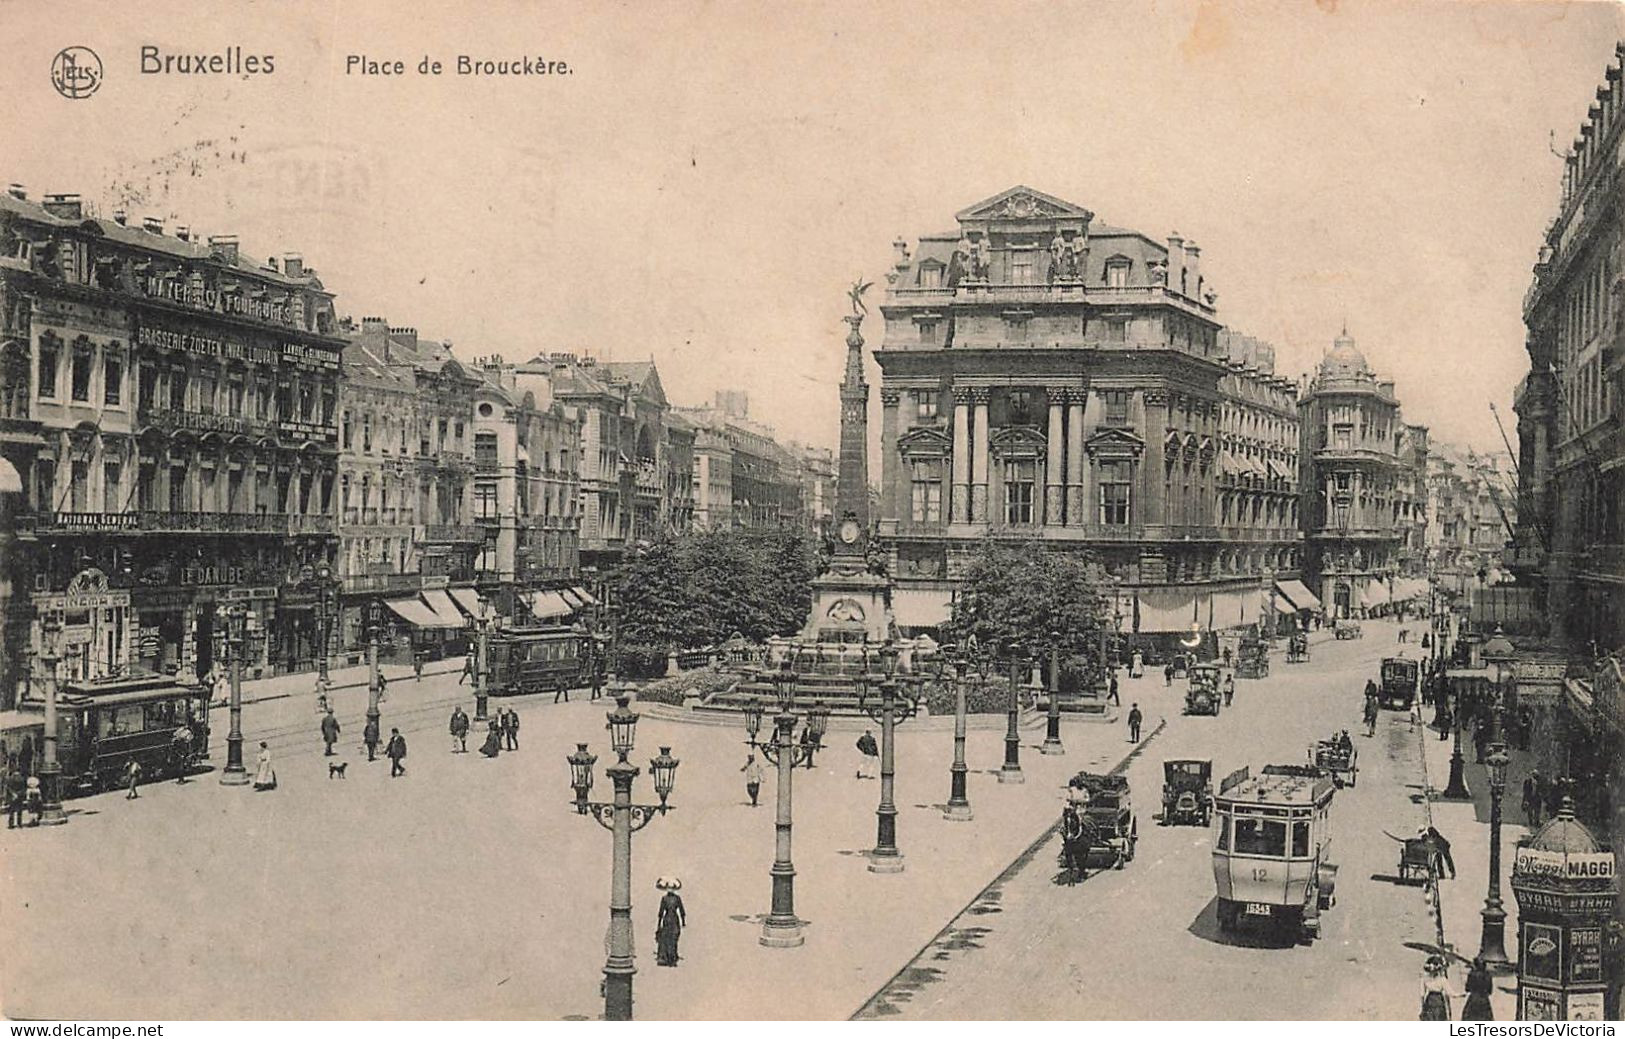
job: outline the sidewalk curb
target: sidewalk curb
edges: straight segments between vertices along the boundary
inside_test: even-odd
[[[849,1015],[847,1021],[858,1020],[883,997],[887,990],[935,945],[955,929],[956,922],[968,913],[991,892],[1028,864],[1059,830],[1060,819],[1052,822],[985,886],[981,889],[914,953]],[[1106,775],[1121,775],[1167,726],[1167,718],[1159,719],[1157,726],[1127,753]]]
[[[314,695],[314,684],[310,687],[302,690],[253,696],[244,695],[240,701],[245,706],[253,704],[287,699],[307,695]],[[330,693],[342,689],[366,689],[370,681],[331,683],[327,688]],[[453,673],[462,669],[456,666],[432,671],[427,665],[423,673],[425,677]],[[211,701],[210,709],[223,709],[229,705],[229,701]],[[273,681],[282,678],[298,677],[292,674],[269,679]],[[389,681],[397,681],[404,677],[412,677],[409,669],[407,674]],[[313,683],[315,673],[310,673]]]

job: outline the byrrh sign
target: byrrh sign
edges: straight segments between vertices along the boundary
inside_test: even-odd
[[[1584,853],[1566,853],[1530,848],[1519,848],[1515,857],[1514,872],[1525,876],[1546,877],[1576,880],[1585,879],[1608,879],[1615,876],[1615,860],[1612,852]]]

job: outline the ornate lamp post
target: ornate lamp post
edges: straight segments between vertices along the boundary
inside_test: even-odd
[[[806,765],[812,754],[812,744],[798,745],[794,736],[796,716],[793,712],[795,675],[791,668],[791,660],[788,656],[782,666],[766,676],[773,685],[778,708],[773,735],[767,743],[757,743],[764,707],[756,701],[746,710],[746,723],[751,745],[777,768],[777,803],[775,821],[775,857],[770,873],[772,884],[771,910],[764,922],[759,940],[761,945],[779,948],[798,947],[804,943],[801,924],[794,911],[794,880],[796,873],[792,858],[792,776],[794,767]]]
[[[1060,733],[1059,680],[1060,643],[1061,637],[1058,631],[1050,631],[1050,664],[1046,735],[1039,753],[1046,755],[1065,755]],[[1104,630],[1102,626],[1101,665],[1104,673],[1106,669]]]
[[[373,726],[375,732],[381,732],[380,722],[381,714],[379,707],[382,689],[380,679],[378,656],[378,642],[382,626],[382,606],[376,599],[367,602],[366,613],[369,676],[368,691],[367,723]]]
[[[939,683],[945,675],[952,682],[955,698],[954,754],[950,773],[951,783],[950,796],[943,812],[944,818],[950,821],[972,821],[973,813],[967,794],[968,767],[965,758],[967,723],[966,683],[972,663],[973,642],[967,641],[938,660],[936,668]]]
[[[1004,739],[1005,749],[1004,761],[999,773],[999,783],[1025,783],[1019,759],[1020,740],[1019,731],[1019,684],[1023,661],[1021,657],[1022,645],[1012,642],[1007,647],[1009,654],[1009,689],[1007,711],[1007,731]]]
[[[597,759],[579,742],[576,752],[566,756],[576,797],[571,806],[581,815],[590,814],[613,835],[609,952],[604,966],[605,1020],[632,1020],[633,976],[636,972],[631,921],[631,864],[632,834],[647,825],[656,814],[665,814],[679,761],[671,756],[669,747],[660,747],[660,754],[649,762],[659,805],[632,804],[632,782],[641,770],[629,762],[639,715],[630,709],[628,696],[616,695],[616,708],[606,715],[611,744],[618,760],[605,769],[615,788],[612,802],[591,802],[586,798],[593,784],[593,766]]]
[[[58,757],[58,691],[57,668],[60,659],[58,642],[62,628],[61,618],[53,612],[42,619],[41,626],[42,645],[39,661],[43,671],[42,677],[45,688],[45,710],[42,761],[38,771],[41,790],[41,808],[40,823],[48,825],[61,825],[69,821],[60,800],[60,781],[61,769]]]
[[[1462,714],[1464,689],[1458,688],[1451,702],[1453,731],[1453,747],[1450,763],[1450,770],[1447,785],[1441,796],[1446,799],[1457,800],[1468,800],[1472,796],[1465,780],[1465,762],[1462,750]],[[1440,694],[1441,701],[1448,695],[1442,690],[1448,684],[1442,681]]]
[[[860,704],[868,715],[881,726],[880,802],[877,811],[877,843],[870,853],[869,871],[876,873],[894,873],[903,871],[904,864],[896,843],[896,821],[897,811],[894,801],[895,757],[895,725],[914,716],[918,706],[918,696],[905,693],[900,703],[898,696],[899,681],[896,675],[897,649],[888,643],[880,652],[884,674],[877,675],[881,698],[879,707],[868,704],[866,695],[860,695]],[[859,687],[866,693],[868,682]]]
[[[332,625],[338,609],[338,583],[333,576],[331,566],[324,561],[312,567],[304,567],[304,579],[307,584],[314,584],[317,594],[316,606],[319,644],[316,655],[318,672],[318,691],[325,693],[330,686],[329,667],[329,654],[332,638]]]
[[[1509,760],[1504,743],[1496,740],[1486,761],[1490,779],[1491,809],[1490,832],[1490,858],[1488,888],[1484,906],[1481,911],[1482,925],[1479,955],[1488,965],[1503,969],[1510,965],[1504,946],[1506,913],[1502,905],[1500,889],[1501,843],[1500,838],[1501,816],[1501,799],[1505,789],[1507,767]]]
[[[227,738],[227,761],[220,778],[221,785],[245,785],[250,781],[243,762],[242,703],[241,694],[243,660],[245,653],[245,633],[247,609],[241,601],[230,603],[224,610],[227,623],[227,648],[230,665],[230,689],[229,730]]]
[[[481,600],[478,615],[474,621],[475,629],[475,676],[474,691],[476,707],[474,721],[487,720],[487,712],[489,691],[488,686],[488,633],[491,622],[491,608],[488,602]]]

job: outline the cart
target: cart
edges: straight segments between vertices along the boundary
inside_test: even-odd
[[[1334,635],[1337,640],[1344,640],[1359,639],[1363,637],[1363,632],[1359,622],[1354,620],[1342,619],[1335,622]]]
[[[1236,659],[1235,673],[1237,678],[1254,679],[1263,678],[1269,676],[1269,641],[1255,638],[1243,638],[1240,643]]]
[[[1309,752],[1310,758],[1316,766],[1331,774],[1336,785],[1352,787],[1357,784],[1357,751],[1345,732],[1328,739],[1320,740]]]
[[[1302,632],[1295,632],[1288,637],[1286,663],[1299,663],[1310,662],[1310,652],[1307,634]]]
[[[1432,851],[1427,836],[1418,836],[1401,839],[1400,857],[1398,865],[1398,875],[1403,882],[1417,877],[1424,880],[1430,876]]]
[[[1219,715],[1221,705],[1220,667],[1209,662],[1190,666],[1189,672],[1189,684],[1186,692],[1184,713],[1188,715]]]

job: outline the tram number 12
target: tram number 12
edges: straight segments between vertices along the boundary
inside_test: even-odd
[[[1251,870],[1252,876],[1252,880],[1256,882],[1266,882],[1269,878],[1267,868],[1255,867]]]

